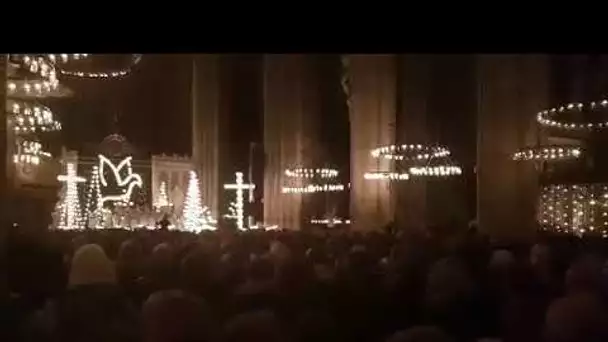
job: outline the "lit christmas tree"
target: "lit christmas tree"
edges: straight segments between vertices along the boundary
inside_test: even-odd
[[[168,198],[167,191],[167,183],[164,181],[162,181],[159,187],[159,197],[156,204],[154,205],[158,208],[160,208],[172,206]]]
[[[197,233],[203,230],[215,230],[216,228],[211,224],[215,224],[215,220],[211,217],[209,209],[207,207],[203,207],[201,203],[201,197],[197,175],[194,171],[190,171],[190,175],[182,217],[183,223],[183,230]]]
[[[65,193],[59,206],[61,213],[58,228],[67,230],[76,229],[83,229],[83,223],[80,208],[77,183],[81,182],[85,182],[85,179],[76,175],[75,167],[73,163],[67,163],[66,168],[67,171],[65,175],[61,175],[56,178],[61,182],[65,182]]]
[[[99,175],[99,168],[95,164],[91,171],[91,175],[88,182],[88,188],[85,203],[85,222],[89,228],[97,228],[101,227],[103,219],[101,208],[101,198],[102,198],[100,186]]]

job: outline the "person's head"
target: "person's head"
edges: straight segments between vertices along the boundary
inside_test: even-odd
[[[472,290],[472,281],[469,273],[464,263],[460,260],[456,258],[446,258],[440,260],[433,264],[427,276],[426,292],[427,298],[427,303],[431,309],[441,310],[446,308],[459,301],[468,297]]]
[[[606,329],[608,323],[606,313],[600,303],[600,299],[590,294],[584,293],[579,293],[555,300],[548,308],[545,319],[545,335],[548,342],[605,341],[608,336]]]
[[[87,244],[80,247],[75,253],[72,259],[68,282],[68,286],[72,287],[81,285],[104,284],[116,284],[116,275],[114,266],[100,246],[96,244]]]
[[[591,255],[586,255],[574,261],[566,272],[565,281],[566,289],[568,293],[585,292],[587,291],[592,292],[598,291],[601,285],[602,267],[602,260]]]
[[[188,288],[197,292],[202,291],[204,287],[208,286],[213,280],[211,256],[200,249],[195,248],[188,253],[181,261],[180,270],[182,280],[187,287]]]
[[[530,250],[530,264],[534,267],[538,267],[546,265],[550,260],[550,250],[548,246],[544,244],[535,244]]]
[[[283,341],[283,336],[279,322],[273,312],[264,310],[240,314],[231,319],[225,326],[224,332],[225,342],[239,342],[243,341],[254,342],[278,342]]]
[[[417,326],[406,330],[397,332],[388,338],[386,342],[450,342],[453,340],[447,334],[440,329],[436,327],[432,326]]]
[[[499,272],[503,271],[511,267],[515,263],[515,259],[513,255],[510,251],[504,249],[500,249],[493,252],[489,262],[489,267],[490,271]]]
[[[143,250],[141,245],[134,239],[124,240],[120,246],[116,260],[117,270],[120,278],[129,278],[137,276],[143,257]]]
[[[214,332],[210,329],[214,325],[208,313],[204,301],[198,297],[179,290],[167,290],[154,293],[145,301],[142,310],[142,314],[145,342],[201,342],[213,340]]]

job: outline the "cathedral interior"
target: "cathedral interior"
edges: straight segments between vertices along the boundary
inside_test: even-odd
[[[91,92],[78,80],[65,80],[74,93],[73,98],[48,100],[62,112],[65,130],[52,138],[48,148],[59,157],[65,149],[94,159],[100,141],[115,134],[132,142],[143,167],[151,203],[159,190],[151,165],[156,155],[175,155],[199,174],[202,200],[216,219],[225,214],[235,195],[223,186],[235,182],[235,173],[241,172],[247,184],[256,184],[244,209],[255,221],[297,231],[327,219],[356,231],[373,231],[392,226],[420,231],[430,226],[466,225],[473,221],[488,235],[511,239],[528,239],[544,224],[577,232],[602,231],[605,204],[584,204],[603,200],[608,164],[601,146],[606,146],[604,97],[608,84],[608,59],[601,55],[490,54],[380,54],[358,55],[318,54],[195,54],[187,55],[144,55],[128,77]],[[3,204],[16,207],[27,206],[38,215],[7,216],[6,220],[34,220],[44,226],[57,199],[57,176],[63,169],[57,157],[33,170],[14,164],[7,156],[1,177],[8,180],[2,186]],[[407,164],[410,149],[428,150],[433,155],[426,164]],[[3,154],[12,155],[10,123],[3,119]],[[569,189],[575,209],[568,207],[557,192]],[[127,95],[150,88],[147,96],[129,100]],[[8,58],[3,57],[2,73],[10,80]],[[161,108],[165,115],[147,115],[154,107]],[[119,127],[111,120],[120,111]],[[309,178],[300,175],[307,170],[313,170]],[[10,101],[10,88],[2,95]],[[176,140],[176,148],[163,147]],[[164,70],[165,79],[155,71]]]

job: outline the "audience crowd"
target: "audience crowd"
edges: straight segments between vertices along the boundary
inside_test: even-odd
[[[2,268],[5,284],[0,292],[4,341],[178,342],[371,341],[409,342],[472,341],[539,342],[608,341],[608,317],[606,309],[608,290],[608,271],[603,241],[565,236],[539,235],[533,243],[501,243],[487,238],[473,229],[454,230],[433,228],[423,233],[391,230],[363,234],[329,229],[297,232],[286,231],[210,232],[197,235],[171,231],[129,231],[123,230],[57,231],[32,234],[12,229],[7,238],[8,248]]]

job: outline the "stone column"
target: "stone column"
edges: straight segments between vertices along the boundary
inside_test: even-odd
[[[351,175],[350,203],[351,225],[352,229],[360,231],[380,229],[392,221],[394,210],[389,182],[364,180],[364,174],[369,171],[389,170],[391,166],[390,161],[372,158],[369,151],[377,146],[394,144],[395,130],[396,92],[396,59],[394,55],[351,55],[346,57],[348,61],[348,74],[350,86]]]
[[[424,144],[428,142],[427,131],[427,106],[429,94],[432,63],[430,55],[399,55],[397,66],[397,89],[396,144]],[[395,191],[396,203],[395,222],[402,229],[410,229],[421,230],[426,228],[426,182],[422,179],[412,181],[394,181],[392,186]]]
[[[283,185],[300,186],[306,184],[301,180],[284,176],[284,169],[297,166],[308,167],[314,165],[321,155],[317,129],[320,117],[317,70],[314,56],[290,54],[292,55],[264,55],[264,147],[266,160],[264,186],[264,221],[268,224],[277,224],[282,228],[299,230],[303,219],[302,205],[305,194],[281,194]]]
[[[203,204],[209,207],[213,216],[218,219],[223,211],[219,206],[218,197],[222,187],[219,180],[219,169],[221,153],[220,149],[222,122],[220,111],[220,55],[204,54],[206,55],[194,55],[192,61],[193,65],[192,82],[192,114],[193,126],[192,138],[193,142],[192,153],[194,169],[198,172],[199,177]]]
[[[0,248],[6,255],[6,229],[11,223],[8,219],[8,192],[8,167],[13,164],[11,162],[10,164],[7,147],[7,124],[6,111],[4,110],[0,114],[0,154],[3,158],[0,158],[0,208],[2,208],[0,215],[0,223],[3,227],[0,231]],[[0,101],[4,109],[6,100],[6,72],[7,54],[0,54]],[[0,272],[0,291],[5,290],[6,280],[5,272]],[[0,256],[0,262],[4,263],[6,261]]]
[[[477,57],[478,107],[477,170],[478,191],[477,204],[480,229],[492,236],[510,239],[527,239],[534,235],[536,198],[538,183],[533,163],[518,163],[511,160],[512,153],[525,145],[534,143],[537,131],[534,113],[547,106],[548,92],[548,78],[547,57],[543,55],[481,55]]]

